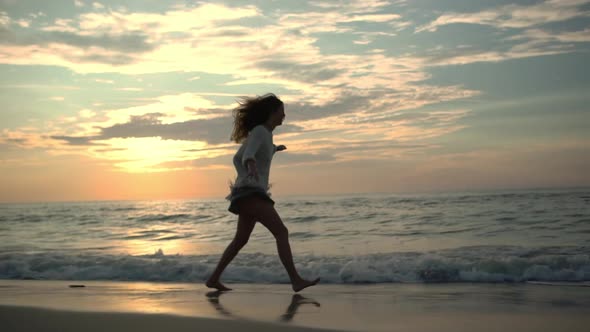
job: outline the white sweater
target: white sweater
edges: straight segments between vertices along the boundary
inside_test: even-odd
[[[259,187],[266,191],[269,191],[269,175],[271,163],[273,156],[276,151],[276,147],[273,143],[273,136],[271,131],[263,125],[258,125],[250,131],[246,139],[233,157],[233,163],[237,172],[237,178],[233,186],[235,187],[250,186]],[[248,177],[247,160],[254,159],[258,170],[259,180],[257,181],[252,177]]]

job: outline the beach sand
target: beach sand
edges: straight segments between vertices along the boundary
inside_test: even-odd
[[[93,281],[28,281],[0,280],[0,319],[3,331],[125,331],[133,330],[150,331],[303,331],[322,329],[346,331],[572,331],[581,331],[590,324],[590,287],[563,285],[507,284],[388,284],[366,285],[320,285],[305,290],[299,295],[293,294],[288,285],[230,284],[234,291],[224,293],[214,292],[200,284]],[[73,288],[69,285],[85,285]]]
[[[150,332],[173,331],[177,332],[190,331],[255,331],[268,332],[277,330],[297,332],[314,331],[327,331],[322,329],[317,329],[287,326],[269,323],[234,320],[224,320],[207,318],[187,317],[159,314],[120,313],[104,312],[81,312],[22,307],[0,306],[0,319],[3,331],[21,331],[25,332],[40,331],[115,331],[135,331]]]

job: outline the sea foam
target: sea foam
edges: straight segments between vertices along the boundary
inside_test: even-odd
[[[512,246],[483,246],[479,247],[465,247],[435,252],[423,252],[384,253],[354,256],[326,256],[306,255],[295,257],[297,268],[304,277],[320,276],[323,283],[338,284],[416,282],[524,282],[528,281],[571,282],[590,281],[590,256],[588,247],[563,247],[527,248]],[[210,275],[219,259],[219,255],[167,255],[160,250],[152,255],[133,256],[127,255],[49,253],[27,254],[0,254],[0,279],[112,280],[202,282]],[[258,253],[240,253],[223,274],[224,281],[248,283],[288,283],[288,277],[277,256]]]

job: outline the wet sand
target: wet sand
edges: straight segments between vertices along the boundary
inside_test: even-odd
[[[319,285],[305,290],[300,294],[293,294],[288,285],[231,284],[235,291],[222,293],[213,291],[199,284],[92,281],[22,281],[0,280],[0,319],[3,323],[3,331],[97,331],[101,330],[185,331],[199,329],[225,331],[305,331],[311,329],[326,329],[348,331],[579,331],[590,324],[590,287],[568,285],[500,284],[398,284],[364,285]]]

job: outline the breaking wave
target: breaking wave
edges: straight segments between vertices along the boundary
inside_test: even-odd
[[[429,252],[382,253],[357,256],[324,256],[308,255],[295,257],[297,266],[301,274],[308,277],[320,276],[323,283],[342,284],[368,283],[473,282],[504,283],[537,281],[542,282],[575,282],[590,281],[590,248],[581,246],[527,248],[515,246],[476,246]],[[219,255],[167,255],[159,250],[152,255],[135,256],[125,255],[57,253],[51,252],[33,254],[9,253],[0,255],[0,279],[98,280],[202,282],[213,270],[218,260]],[[240,253],[227,269],[223,276],[224,281],[247,283],[288,283],[288,279],[277,255]]]

